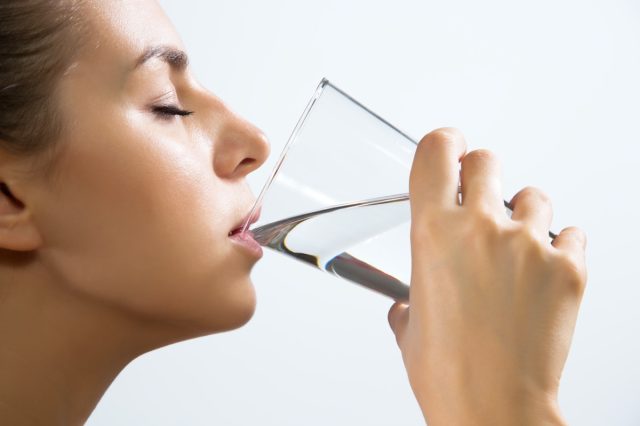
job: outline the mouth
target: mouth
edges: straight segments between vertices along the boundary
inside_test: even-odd
[[[260,208],[257,209],[257,210],[253,212],[253,214],[245,216],[241,221],[234,226],[230,232],[229,230],[228,236],[232,236],[237,234],[241,232],[244,225],[248,220],[249,225],[250,225],[258,221],[260,217]]]

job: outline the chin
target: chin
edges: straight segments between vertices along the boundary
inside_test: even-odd
[[[226,326],[219,331],[226,331],[236,329],[241,327],[248,323],[254,315],[256,308],[256,302],[255,291],[252,291],[251,298],[244,299],[241,303],[235,305],[233,314],[229,316]]]
[[[243,283],[234,283],[232,291],[224,295],[224,304],[217,303],[217,307],[213,313],[210,309],[208,314],[214,313],[208,319],[208,325],[209,333],[223,332],[239,328],[243,326],[250,321],[255,312],[257,303],[255,289],[249,278]]]
[[[163,313],[157,312],[150,314],[153,318],[158,319],[162,318],[164,323],[170,325],[171,343],[175,342],[228,331],[240,328],[250,321],[256,311],[256,292],[248,274],[240,279],[226,281],[223,286],[218,285],[203,294],[202,292],[192,292],[190,296],[174,298],[174,302],[179,301],[170,312],[166,311],[167,303],[163,303]]]

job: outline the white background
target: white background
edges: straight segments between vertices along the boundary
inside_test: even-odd
[[[527,184],[541,187],[553,198],[556,215],[553,230],[576,224],[588,232],[589,281],[560,390],[561,411],[575,425],[640,425],[640,281],[638,277],[640,232],[638,226],[640,163],[640,3],[634,0],[537,1],[533,2],[456,0],[452,1],[238,0],[193,1],[163,0],[163,5],[185,40],[197,78],[239,112],[262,128],[270,138],[274,155],[278,153],[320,78],[325,76],[386,119],[417,138],[435,127],[456,126],[464,132],[471,148],[486,147],[496,152],[504,163],[505,199]],[[255,318],[241,330],[182,343],[144,355],[125,369],[105,395],[88,424],[97,425],[424,425],[409,387],[386,317],[390,300],[268,251],[253,272],[259,300]],[[257,191],[270,168],[270,164],[250,180]]]

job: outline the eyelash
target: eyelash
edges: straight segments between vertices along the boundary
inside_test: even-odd
[[[165,119],[169,119],[175,116],[188,116],[194,113],[193,111],[189,111],[181,109],[176,106],[172,105],[159,105],[152,107],[152,111],[161,118]]]

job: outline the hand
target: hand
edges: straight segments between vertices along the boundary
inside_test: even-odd
[[[389,320],[400,348],[411,386],[429,426],[448,425],[500,425],[563,424],[557,405],[557,394],[560,377],[567,357],[586,280],[584,252],[586,241],[584,234],[577,228],[566,228],[551,243],[548,235],[552,214],[550,202],[538,189],[525,188],[511,200],[512,219],[506,215],[501,192],[499,165],[491,151],[479,150],[466,154],[466,144],[462,135],[456,129],[444,128],[433,131],[423,138],[416,152],[410,179],[412,270],[409,305],[396,303],[389,312]],[[459,180],[462,188],[462,203],[458,198]]]

